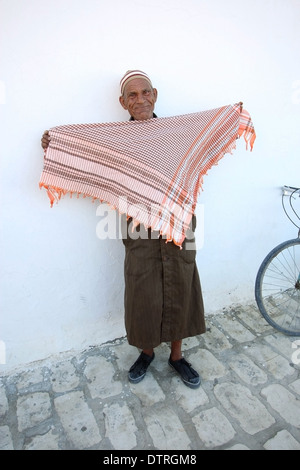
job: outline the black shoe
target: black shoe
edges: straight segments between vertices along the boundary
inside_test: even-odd
[[[128,376],[129,381],[132,383],[138,383],[145,377],[147,370],[148,367],[153,360],[155,356],[154,352],[151,357],[146,354],[142,352],[137,360],[132,366],[129,371]]]
[[[169,362],[168,360],[169,365],[173,367],[180,376],[185,385],[191,388],[197,388],[200,386],[201,380],[198,374],[184,358],[180,358],[182,359],[173,362],[170,355]]]

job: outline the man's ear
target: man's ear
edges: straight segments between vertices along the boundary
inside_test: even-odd
[[[157,100],[158,92],[156,88],[153,88],[153,92],[155,97],[155,103]]]
[[[125,101],[123,96],[120,96],[119,99],[119,101],[122,107],[126,110],[128,109],[126,105],[125,106]]]

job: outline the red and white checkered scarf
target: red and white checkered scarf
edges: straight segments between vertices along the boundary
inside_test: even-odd
[[[180,246],[184,240],[195,208],[203,177],[226,153],[231,153],[236,146],[236,139],[242,135],[252,148],[256,136],[249,113],[236,104],[196,113],[164,118],[155,118],[143,121],[134,121],[57,126],[49,130],[50,143],[45,155],[44,166],[40,180],[40,187],[46,188],[52,205],[61,198],[61,194],[72,193],[90,197],[109,204],[121,213],[125,213],[134,220],[135,224],[139,223],[158,231],[169,240]]]

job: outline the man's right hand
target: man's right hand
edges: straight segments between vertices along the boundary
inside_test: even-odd
[[[43,135],[41,139],[41,145],[44,150],[46,150],[48,148],[50,140],[49,132],[50,131],[46,130]]]

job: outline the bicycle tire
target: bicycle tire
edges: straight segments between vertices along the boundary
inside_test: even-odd
[[[255,294],[256,302],[260,312],[267,322],[278,331],[290,336],[300,336],[300,238],[284,241],[269,252],[263,261],[257,273],[255,284]]]

